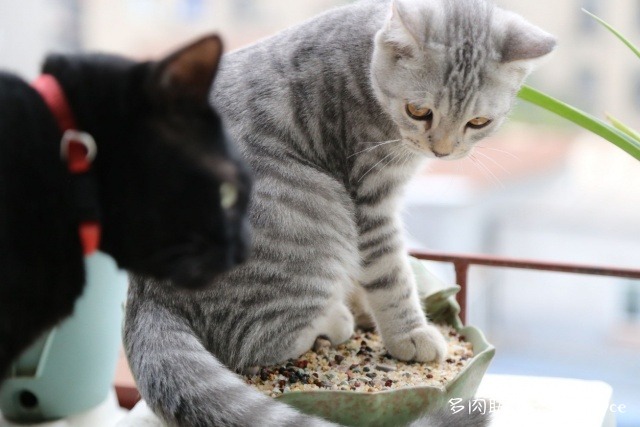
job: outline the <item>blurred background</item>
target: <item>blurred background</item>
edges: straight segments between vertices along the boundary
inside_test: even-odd
[[[481,143],[473,158],[454,162],[432,162],[408,187],[404,215],[410,247],[455,252],[494,254],[511,257],[637,268],[640,264],[640,163],[610,144],[521,101],[508,124],[494,137]],[[613,403],[626,405],[626,412],[617,414],[619,427],[640,426],[640,283],[630,280],[508,270],[473,268],[470,281],[470,322],[482,328],[498,351],[490,372],[603,380],[614,387]],[[230,51],[347,1],[333,0],[45,0],[0,0],[0,67],[33,79],[46,52],[108,51],[142,59],[158,56],[198,35],[212,31],[221,33]],[[500,5],[519,13],[559,38],[558,51],[529,79],[529,84],[601,117],[607,111],[636,129],[640,127],[640,61],[617,40],[582,11],[582,7],[600,16],[635,42],[640,42],[640,3],[623,0],[540,0],[533,2],[497,0]],[[437,266],[438,273],[453,281],[449,266]]]

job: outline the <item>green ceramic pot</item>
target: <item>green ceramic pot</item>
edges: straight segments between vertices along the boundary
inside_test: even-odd
[[[291,405],[306,413],[320,416],[328,420],[347,426],[396,426],[405,424],[419,418],[422,414],[447,407],[450,399],[459,398],[467,399],[473,397],[488,366],[495,353],[495,348],[487,342],[481,331],[472,326],[463,327],[458,315],[460,310],[454,296],[461,289],[456,285],[446,285],[429,272],[422,261],[411,259],[421,298],[428,316],[436,323],[446,323],[456,328],[473,346],[474,356],[458,375],[444,387],[426,386],[407,388],[373,393],[323,390],[315,391],[291,392],[276,398]]]
[[[121,338],[122,306],[126,297],[127,275],[117,268],[115,261],[104,253],[97,252],[85,258],[86,280],[83,295],[76,301],[73,315],[45,334],[25,352],[13,365],[8,378],[0,389],[0,411],[4,418],[19,423],[34,423],[59,419],[83,412],[102,403],[107,397],[112,385]]]

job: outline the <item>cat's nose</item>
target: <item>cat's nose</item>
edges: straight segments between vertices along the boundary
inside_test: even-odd
[[[455,141],[452,139],[445,137],[438,140],[431,145],[431,150],[435,156],[440,158],[445,157],[449,155],[454,151]]]

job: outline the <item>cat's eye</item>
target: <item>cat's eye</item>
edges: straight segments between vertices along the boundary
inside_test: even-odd
[[[424,107],[417,107],[415,104],[409,103],[406,106],[406,112],[408,116],[415,120],[419,120],[423,121],[430,120],[433,116],[432,110],[428,108]]]
[[[468,127],[475,129],[480,129],[487,126],[491,123],[492,120],[485,117],[478,117],[471,119],[467,124]]]
[[[219,189],[220,193],[220,204],[223,209],[227,210],[235,206],[239,198],[239,193],[238,188],[234,185],[228,182],[225,182],[221,184]]]

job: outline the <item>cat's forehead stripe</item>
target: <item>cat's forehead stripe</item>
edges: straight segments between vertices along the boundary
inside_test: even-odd
[[[450,114],[458,115],[465,111],[472,100],[470,95],[476,92],[482,84],[482,72],[490,47],[490,34],[493,9],[484,2],[468,2],[450,1],[446,3],[445,13],[446,21],[452,24],[446,26],[445,34],[447,48],[443,95],[446,95],[450,109]]]

